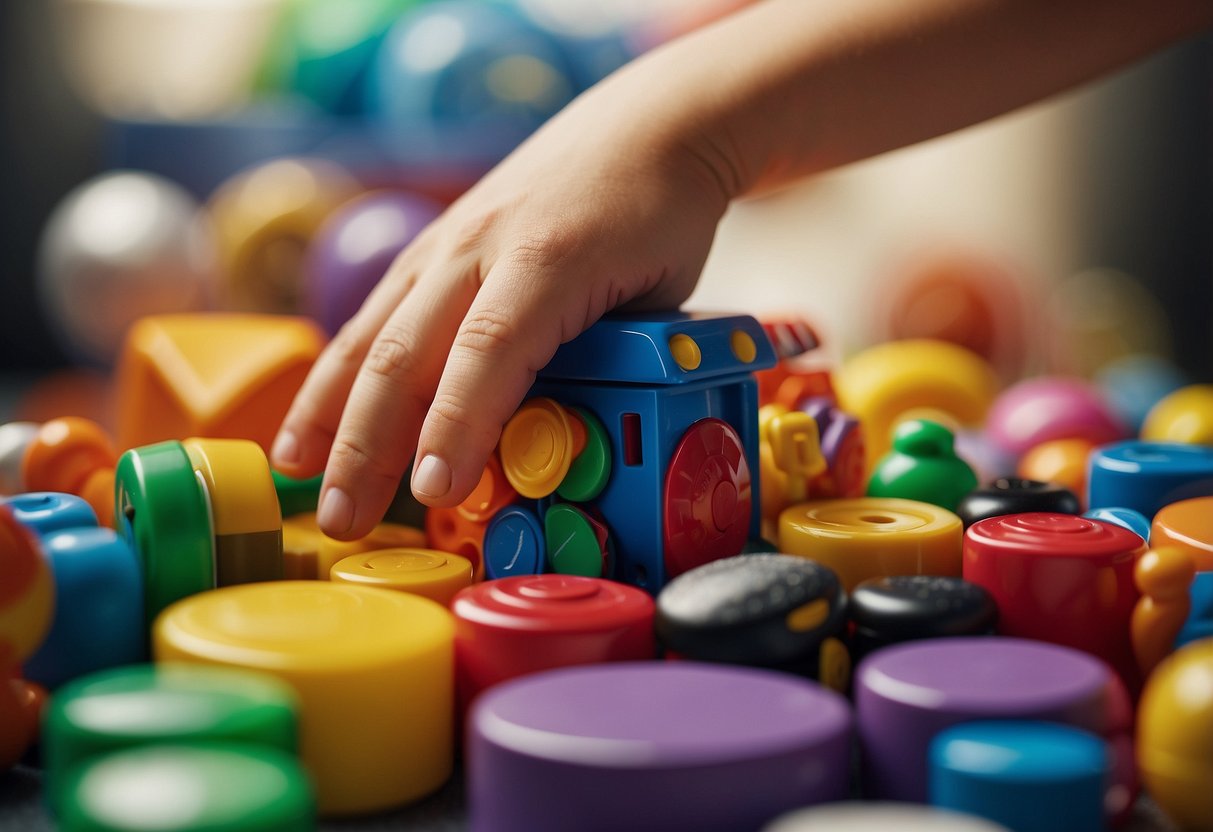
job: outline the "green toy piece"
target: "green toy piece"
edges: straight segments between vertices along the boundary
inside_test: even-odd
[[[548,567],[555,573],[591,577],[602,577],[605,573],[608,559],[607,533],[605,527],[593,520],[579,508],[565,504],[557,504],[547,510],[544,519]]]
[[[239,669],[173,663],[128,666],[92,674],[61,687],[48,703],[43,736],[47,805],[59,812],[64,802],[63,785],[72,769],[89,760],[132,747],[163,743],[183,745],[220,741],[275,748],[289,754],[297,753],[297,696],[291,688],[274,677]]]
[[[611,447],[609,437],[601,422],[588,409],[573,407],[585,425],[587,436],[586,447],[572,462],[568,472],[557,489],[557,495],[571,502],[584,502],[595,499],[608,483],[611,471]]]
[[[115,522],[118,533],[132,546],[142,567],[144,583],[144,614],[149,627],[161,610],[180,599],[215,587],[214,544],[209,501],[181,441],[168,441],[126,451],[119,460],[115,475]]]
[[[322,474],[306,479],[293,479],[273,469],[272,476],[283,518],[288,518],[296,515],[316,512],[320,490],[323,478]]]
[[[923,419],[910,419],[899,424],[894,433],[892,450],[878,463],[868,483],[867,495],[871,497],[890,497],[910,499],[933,504],[954,512],[962,497],[977,487],[978,481],[973,469],[955,454],[953,433],[941,424]]]
[[[216,832],[221,829],[245,832],[303,832],[316,829],[314,800],[308,779],[296,758],[276,748],[232,743],[218,743],[202,745],[151,745],[115,752],[82,764],[69,772],[59,817],[61,832]]]

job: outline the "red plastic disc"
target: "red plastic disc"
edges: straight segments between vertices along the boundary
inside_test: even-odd
[[[675,450],[667,470],[664,495],[664,525],[665,565],[668,579],[710,561],[739,554],[748,539],[752,507],[751,490],[751,475],[741,439],[729,424],[714,418],[705,418],[691,425]]]

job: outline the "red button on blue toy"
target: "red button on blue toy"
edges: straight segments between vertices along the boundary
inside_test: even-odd
[[[751,477],[742,441],[734,429],[727,423],[715,418],[706,418],[691,424],[671,458],[666,476],[664,496],[664,554],[667,578],[672,578],[702,564],[740,553],[749,536],[752,504]]]
[[[654,600],[644,591],[608,580],[569,575],[547,574],[504,578],[468,587],[456,595],[451,606],[456,618],[456,663],[460,702],[464,707],[482,690],[505,679],[563,666],[611,661],[653,659],[655,652],[653,630]]]

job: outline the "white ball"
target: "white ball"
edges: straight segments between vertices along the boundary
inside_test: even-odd
[[[47,315],[67,347],[77,358],[108,364],[118,352],[130,324],[145,315],[197,311],[208,306],[215,276],[215,248],[211,232],[197,201],[181,187],[162,177],[140,172],[120,171],[97,176],[74,189],[57,207],[44,230],[40,246],[38,282],[39,295]]]
[[[41,425],[31,422],[11,422],[0,426],[0,496],[11,496],[25,492],[22,475],[22,469],[25,452],[39,431]]]

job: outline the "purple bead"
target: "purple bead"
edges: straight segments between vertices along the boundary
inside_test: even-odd
[[[481,696],[469,717],[468,772],[471,829],[477,832],[510,832],[514,830],[750,830],[793,808],[847,796],[852,716],[844,698],[812,682],[771,671],[684,662],[643,662],[568,668],[520,678],[493,688]]]
[[[378,192],[364,195],[350,201],[334,212],[320,228],[308,249],[303,309],[331,335],[352,317],[402,249],[407,246],[426,225],[441,213],[441,206],[423,197],[397,192]]]
[[[1121,711],[1114,680],[1107,666],[1094,657],[1072,649],[1039,642],[1011,638],[971,637],[912,642],[878,651],[862,662],[856,674],[855,704],[864,764],[865,795],[870,798],[926,802],[928,795],[928,749],[935,735],[954,724],[980,719],[1031,719],[1066,723],[1107,737],[1118,733]]]

